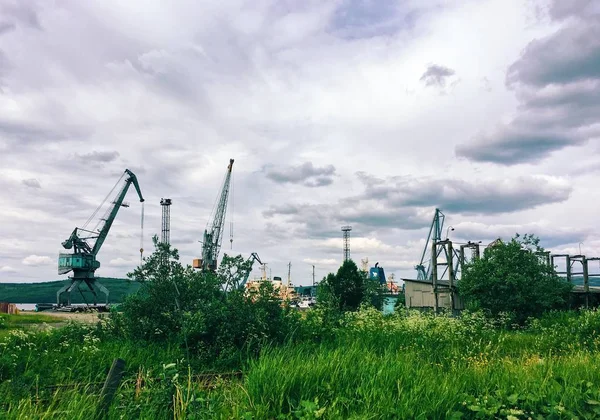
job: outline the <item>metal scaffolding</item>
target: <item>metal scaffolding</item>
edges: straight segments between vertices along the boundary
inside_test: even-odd
[[[170,244],[170,207],[172,203],[172,200],[167,198],[161,198],[160,203],[162,207],[162,215],[161,238],[161,243],[166,244]]]
[[[343,234],[343,245],[344,261],[346,261],[350,260],[350,232],[353,228],[350,226],[343,226],[341,230],[342,230]]]

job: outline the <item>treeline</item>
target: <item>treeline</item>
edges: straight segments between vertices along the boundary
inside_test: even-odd
[[[69,280],[57,280],[53,281],[34,283],[0,283],[0,301],[14,303],[56,303],[56,294],[59,289],[70,282]],[[128,279],[114,278],[99,278],[98,280],[108,288],[110,292],[109,297],[109,303],[119,303],[123,301],[125,297],[136,292],[141,287],[139,283]],[[81,293],[73,292],[71,297],[72,303],[81,303],[92,302],[93,295],[86,289],[82,297]],[[99,297],[99,302],[104,302],[104,294],[96,288],[96,292]]]

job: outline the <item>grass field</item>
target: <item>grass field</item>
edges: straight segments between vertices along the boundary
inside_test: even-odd
[[[38,326],[45,323],[50,324],[59,323],[65,321],[59,318],[44,314],[31,314],[21,313],[16,315],[0,314],[0,338],[8,336],[10,331],[26,329],[34,326]]]
[[[208,384],[192,375],[213,369],[176,346],[136,342],[114,337],[109,324],[102,320],[98,326],[73,325],[41,333],[13,332],[0,342],[0,404],[8,418],[87,418],[94,413],[100,385],[113,358],[120,357],[127,361],[127,371],[112,407],[110,418],[224,418],[300,418],[369,419],[392,418],[502,418],[506,419],[571,418],[599,418],[600,411],[600,312],[552,314],[516,330],[509,330],[499,322],[493,323],[476,314],[467,314],[459,319],[418,314],[383,316],[372,309],[348,315],[330,338],[296,342],[276,348],[266,348],[257,359],[240,356],[239,365],[231,368],[243,370],[243,379],[215,379]]]
[[[0,301],[4,302],[19,303],[56,303],[56,292],[68,282],[64,280],[34,283],[0,283]],[[109,303],[121,303],[126,295],[133,293],[139,289],[140,284],[127,279],[109,278],[99,278],[100,282],[106,286],[110,291],[109,298]],[[72,303],[84,303],[84,300],[80,293],[72,292]],[[88,290],[84,295],[90,303],[92,295]],[[100,301],[104,301],[104,295],[97,290],[96,291],[100,297]]]

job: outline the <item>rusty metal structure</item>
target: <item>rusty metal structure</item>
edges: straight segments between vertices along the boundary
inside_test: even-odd
[[[475,259],[481,258],[481,247],[484,246],[486,251],[502,241],[498,239],[485,246],[480,243],[483,241],[462,243],[455,243],[447,237],[442,240],[442,234],[445,215],[437,208],[428,236],[426,247],[422,254],[421,263],[415,267],[417,274],[417,279],[402,279],[415,284],[415,290],[432,294],[432,298],[428,304],[437,312],[441,307],[445,307],[453,311],[462,309],[462,303],[457,293],[456,286],[466,266]],[[552,254],[549,250],[535,253],[542,264],[550,266],[555,269],[557,274],[575,285],[572,291],[575,305],[583,304],[584,307],[600,304],[600,281],[595,285],[590,285],[590,280],[596,278],[600,279],[600,268],[593,274],[590,270],[590,262],[598,261],[600,266],[600,257],[588,257],[584,255]],[[582,280],[582,284],[574,284],[575,279]],[[417,283],[422,285],[417,287]]]

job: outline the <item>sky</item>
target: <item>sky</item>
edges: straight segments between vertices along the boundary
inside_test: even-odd
[[[553,252],[600,256],[597,222],[600,166],[600,3],[592,0],[306,0],[124,1],[109,0],[0,0],[0,282],[35,282],[67,278],[56,273],[61,244],[77,226],[82,226],[128,168],[136,174],[146,202],[143,241],[146,256],[152,250],[151,235],[160,233],[161,198],[171,198],[171,241],[186,265],[201,255],[201,236],[209,220],[231,157],[235,159],[222,253],[260,256],[272,275],[286,278],[290,261],[292,283],[311,284],[313,264],[317,279],[337,270],[343,259],[341,226],[351,225],[351,257],[359,264],[364,257],[399,278],[414,278],[436,206],[445,213],[449,237],[456,242],[508,239],[518,232],[539,235],[542,245]],[[132,188],[127,197],[131,207],[121,209],[99,255],[99,277],[123,277],[139,263],[141,204]]]

